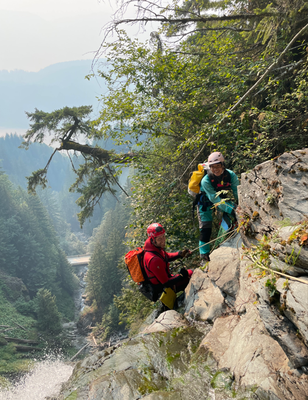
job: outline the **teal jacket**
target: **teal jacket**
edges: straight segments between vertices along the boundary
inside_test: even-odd
[[[217,192],[211,183],[209,176],[210,175],[205,175],[202,180],[201,183],[201,191],[206,193],[207,196],[210,202],[214,204],[222,201],[222,198],[219,196],[217,196]],[[233,171],[229,170],[226,170],[230,173],[231,177],[231,189],[235,198],[236,201],[238,201],[238,195],[237,186],[239,185],[239,181],[236,175]],[[231,214],[232,210],[233,210],[234,206],[231,201],[226,201],[225,203],[218,206],[218,209],[229,214]]]

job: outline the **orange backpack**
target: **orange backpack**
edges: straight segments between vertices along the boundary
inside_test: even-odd
[[[124,260],[133,281],[139,284],[145,282],[150,282],[151,278],[150,279],[145,271],[145,267],[147,268],[144,262],[144,257],[145,251],[142,247],[137,247],[137,248],[128,252],[125,256]],[[167,261],[162,255],[157,252],[148,250],[147,252],[151,253],[160,257],[167,263]]]
[[[148,280],[148,278],[144,268],[144,253],[145,253],[143,248],[138,247],[138,248],[130,251],[125,255],[125,259],[124,260],[133,281],[137,283],[141,283]]]

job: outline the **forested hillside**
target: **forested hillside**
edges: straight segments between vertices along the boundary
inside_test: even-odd
[[[93,236],[89,244],[89,250],[92,254],[86,278],[87,283],[86,287],[87,301],[92,306],[85,310],[81,320],[89,318],[98,325],[104,339],[113,332],[121,329],[118,324],[120,311],[114,302],[114,296],[119,295],[124,284],[124,280],[126,273],[118,267],[118,263],[122,263],[123,257],[127,249],[124,244],[126,233],[126,228],[130,218],[130,211],[129,202],[125,201],[124,195],[121,195],[114,209],[109,210],[105,215],[99,227],[94,230]],[[122,325],[122,330],[126,327]]]
[[[94,228],[98,226],[105,212],[110,205],[111,197],[100,202],[95,209],[93,219],[86,221],[82,231],[76,215],[80,211],[76,203],[79,196],[77,193],[68,191],[74,180],[74,174],[72,168],[72,163],[77,170],[80,162],[80,160],[76,157],[69,158],[66,154],[56,154],[53,162],[48,170],[47,183],[47,190],[38,190],[38,195],[43,204],[46,208],[56,231],[60,239],[60,244],[67,255],[78,254],[85,252],[85,248],[75,235],[83,235],[84,240],[91,236]],[[22,137],[15,134],[8,134],[4,137],[0,138],[0,166],[7,175],[12,183],[26,190],[27,188],[27,176],[31,175],[32,171],[38,169],[50,157],[53,152],[52,148],[43,143],[40,144],[36,143],[27,150],[21,147],[23,141]]]
[[[60,249],[58,239],[49,217],[41,202],[37,196],[28,195],[22,188],[15,189],[5,174],[1,171],[0,182],[0,195],[1,199],[0,216],[0,259],[1,271],[12,277],[18,277],[25,285],[24,295],[16,299],[16,308],[26,315],[32,315],[36,312],[33,300],[40,288],[47,288],[57,299],[57,304],[60,311],[69,318],[73,317],[74,306],[72,296],[76,283],[71,267],[67,261],[65,253]],[[14,296],[7,287],[8,296],[12,295],[14,301]],[[2,284],[6,279],[1,279]]]

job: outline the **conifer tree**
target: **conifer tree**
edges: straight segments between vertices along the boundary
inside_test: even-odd
[[[123,272],[117,267],[120,259],[124,255],[125,251],[124,239],[125,237],[125,229],[129,216],[128,210],[119,201],[114,210],[109,210],[105,215],[100,226],[95,231],[95,235],[93,239],[91,248],[93,252],[91,258],[87,275],[87,286],[86,290],[90,299],[94,302],[97,309],[97,320],[100,320],[109,307],[113,302],[114,295],[119,294],[122,286]]]
[[[95,304],[96,308],[96,314],[97,320],[101,318],[105,309],[109,305],[112,300],[113,294],[110,283],[109,269],[104,250],[102,246],[99,243],[95,248],[94,253],[92,254],[86,278],[87,286],[87,293],[91,301]]]
[[[53,334],[57,334],[61,332],[62,328],[61,324],[60,315],[56,303],[56,298],[51,294],[49,290],[45,289],[40,289],[37,294],[38,306],[38,328],[42,331]]]

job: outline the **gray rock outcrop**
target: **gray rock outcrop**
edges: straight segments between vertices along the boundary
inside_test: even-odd
[[[77,364],[70,380],[60,395],[59,400],[81,400],[186,399],[227,399],[300,400],[308,399],[308,149],[285,154],[274,160],[263,163],[241,177],[240,198],[237,214],[241,232],[213,252],[206,270],[196,269],[187,287],[183,315],[171,310],[162,314],[138,335],[118,347],[99,352]]]

